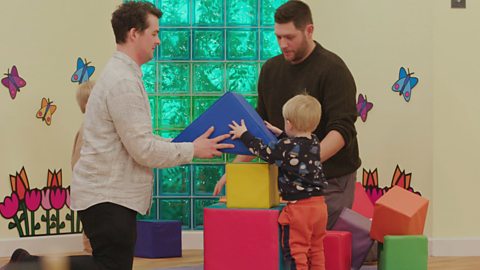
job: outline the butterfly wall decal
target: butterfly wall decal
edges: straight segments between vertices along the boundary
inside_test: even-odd
[[[72,82],[77,82],[80,84],[85,82],[89,80],[89,79],[95,71],[95,67],[94,66],[90,66],[88,65],[92,62],[87,62],[87,60],[84,61],[79,57],[78,56],[76,70],[72,76],[71,79]]]
[[[366,122],[368,112],[373,108],[373,104],[372,102],[368,102],[367,99],[366,94],[364,97],[363,94],[359,94],[356,106],[358,114],[363,122]]]
[[[36,115],[37,118],[41,119],[49,126],[51,125],[52,117],[52,116],[55,112],[57,108],[57,106],[52,104],[53,102],[48,99],[44,98],[43,97],[41,103],[41,107],[38,111]]]
[[[20,92],[20,88],[24,87],[26,85],[26,81],[22,78],[20,77],[16,66],[14,65],[13,64],[11,71],[9,69],[4,75],[7,77],[4,77],[1,81],[2,84],[9,89],[10,97],[11,95],[12,100],[16,98],[17,92]]]
[[[394,92],[398,92],[400,96],[402,94],[406,102],[409,102],[411,98],[411,92],[414,87],[418,84],[418,78],[410,76],[414,74],[413,72],[411,73],[406,71],[405,68],[401,67],[399,73],[399,79],[393,84],[392,89]]]

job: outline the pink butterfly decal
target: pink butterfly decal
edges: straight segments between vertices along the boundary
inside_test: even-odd
[[[367,119],[367,115],[369,111],[373,108],[373,103],[367,101],[367,97],[365,95],[365,97],[361,94],[360,93],[358,97],[357,106],[356,104],[358,114],[363,122],[365,122]]]
[[[9,89],[9,92],[12,99],[16,99],[15,98],[20,89],[26,85],[26,81],[22,78],[19,76],[18,71],[15,65],[13,65],[10,73],[10,69],[3,75],[7,75],[1,81],[2,84]]]

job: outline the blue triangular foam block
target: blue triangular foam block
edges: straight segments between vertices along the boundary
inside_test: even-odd
[[[243,96],[232,92],[227,92],[208,109],[179,134],[172,142],[192,142],[209,128],[213,125],[215,129],[210,138],[223,134],[228,134],[230,130],[228,125],[235,121],[238,123],[243,119],[248,129],[254,136],[262,139],[267,144],[273,141],[277,141],[276,136],[267,129],[262,119],[251,105],[247,102]],[[220,150],[227,153],[246,155],[252,155],[245,146],[239,139],[235,140],[229,138],[221,142],[234,144],[236,148]]]

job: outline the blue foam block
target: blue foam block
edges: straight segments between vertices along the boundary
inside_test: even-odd
[[[137,220],[137,238],[135,248],[135,257],[152,258],[182,257],[181,232],[181,221],[151,220]]]
[[[206,111],[201,115],[173,140],[173,142],[192,142],[209,128],[213,125],[215,129],[211,137],[212,138],[216,136],[229,133],[230,129],[228,125],[233,121],[239,123],[243,119],[249,131],[256,137],[260,138],[267,144],[273,141],[277,141],[277,138],[266,127],[261,118],[255,110],[241,95],[232,92],[228,92],[219,99]],[[220,150],[226,153],[248,155],[252,155],[240,140],[232,140],[229,138],[221,142],[234,144],[236,148]]]

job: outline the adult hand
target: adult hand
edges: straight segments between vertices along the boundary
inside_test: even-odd
[[[218,142],[222,141],[228,138],[230,134],[224,134],[210,139],[209,136],[214,132],[214,127],[210,127],[206,132],[193,141],[194,149],[194,157],[199,158],[211,158],[215,156],[221,156],[222,154],[218,149],[234,148],[234,144],[223,144]]]
[[[243,119],[242,119],[240,125],[234,121],[233,120],[231,125],[230,123],[229,126],[231,129],[231,131],[229,132],[232,136],[232,139],[236,139],[240,138],[243,133],[247,131],[247,128]]]
[[[226,182],[226,175],[224,174],[216,184],[213,192],[213,196],[215,196],[219,195],[222,189]]]
[[[268,122],[266,121],[264,121],[265,124],[267,128],[268,129],[278,137],[283,131],[280,129],[274,126]]]

